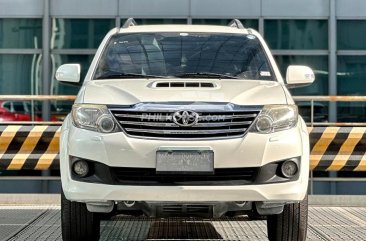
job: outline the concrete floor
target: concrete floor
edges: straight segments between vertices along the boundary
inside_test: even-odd
[[[101,227],[101,240],[115,241],[120,240],[197,240],[268,240],[266,234],[266,221],[248,221],[245,216],[236,218],[208,219],[182,219],[174,218],[168,219],[134,218],[126,216],[119,216],[111,221],[103,221]],[[0,240],[26,240],[48,241],[61,240],[60,215],[60,206],[56,205],[38,206],[31,205],[27,206],[0,206]],[[360,207],[326,207],[310,206],[309,219],[308,240],[353,240],[357,241],[366,240],[366,208]]]

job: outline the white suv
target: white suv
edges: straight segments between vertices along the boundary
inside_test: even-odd
[[[95,56],[79,92],[71,113],[64,121],[61,134],[62,228],[63,240],[99,240],[99,227],[101,218],[121,214],[143,214],[153,217],[186,216],[220,217],[224,215],[247,215],[252,218],[267,217],[269,240],[305,240],[307,225],[307,194],[309,163],[309,142],[307,129],[287,88],[311,84],[314,80],[313,70],[304,66],[289,66],[285,82],[265,42],[255,30],[247,29],[236,19],[228,26],[170,25],[138,26],[130,18],[122,28],[113,29],[106,35]],[[59,81],[75,83],[80,80],[80,66],[76,64],[65,64],[57,70],[56,77]]]

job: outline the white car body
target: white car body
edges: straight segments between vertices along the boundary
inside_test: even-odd
[[[70,114],[64,121],[61,134],[61,175],[63,192],[68,200],[86,203],[90,212],[109,212],[111,206],[117,202],[178,203],[262,202],[267,204],[276,203],[283,204],[303,201],[307,191],[309,167],[309,142],[307,129],[303,120],[299,115],[296,127],[266,134],[248,131],[243,137],[194,140],[188,140],[149,138],[136,137],[128,135],[123,131],[112,133],[102,133],[76,127],[73,122]],[[114,29],[109,32],[101,44],[88,71],[82,87],[74,104],[130,105],[141,103],[158,103],[189,102],[210,103],[221,102],[249,106],[280,105],[293,105],[294,102],[288,90],[268,47],[260,35],[254,30],[242,29],[230,27],[208,26],[176,25],[158,26],[133,26],[128,28]],[[110,37],[118,33],[161,32],[178,32],[186,33],[196,32],[209,33],[221,33],[250,34],[256,36],[261,43],[274,73],[276,81],[243,80],[235,79],[199,79],[200,82],[214,83],[214,88],[205,89],[192,87],[172,88],[154,88],[154,83],[161,81],[178,81],[182,79],[122,79],[94,80],[92,78],[101,55]],[[99,183],[82,182],[73,179],[70,166],[72,156],[101,163],[111,167],[156,168],[156,152],[161,148],[195,149],[206,148],[214,151],[214,168],[239,168],[260,167],[278,161],[299,157],[300,171],[299,177],[295,181],[242,185],[171,185],[167,186],[141,185],[114,185]],[[196,82],[196,78],[186,78],[185,82]]]

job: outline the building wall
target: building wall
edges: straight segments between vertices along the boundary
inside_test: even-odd
[[[141,24],[171,23],[192,24],[227,24],[230,19],[235,18],[241,19],[245,25],[259,30],[265,37],[283,73],[289,64],[307,64],[315,70],[317,81],[312,86],[291,91],[296,95],[366,95],[366,42],[363,38],[366,27],[366,2],[362,0],[222,0],[80,0],[1,0],[0,5],[0,94],[76,94],[79,88],[58,84],[52,77],[58,65],[69,62],[77,62],[82,64],[84,73],[105,33],[111,28],[119,25],[129,17],[133,17]],[[365,107],[363,103],[338,103],[338,116],[334,105],[330,111],[331,119],[342,121],[366,121]],[[51,59],[50,66],[44,65],[42,58]],[[50,35],[46,44],[41,40]],[[45,23],[49,23],[50,29],[44,29]],[[328,105],[324,102],[323,106],[327,109]]]

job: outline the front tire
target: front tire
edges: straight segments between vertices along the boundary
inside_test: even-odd
[[[284,210],[281,214],[275,215],[269,215],[267,219],[267,227],[268,237],[270,241],[304,241],[306,240],[308,221],[308,197],[306,196],[304,200],[299,203],[289,204],[285,205]]]
[[[100,234],[100,220],[97,214],[88,211],[85,203],[74,202],[67,200],[62,190],[61,197],[61,215],[62,237],[63,241],[98,241]]]

